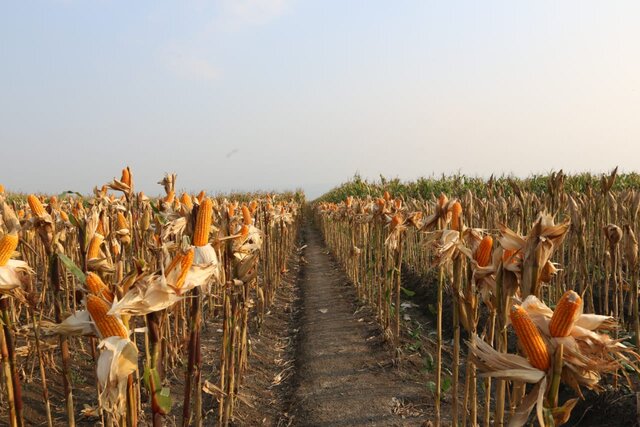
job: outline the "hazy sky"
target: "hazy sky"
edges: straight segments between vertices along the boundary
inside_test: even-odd
[[[552,169],[605,171],[618,164],[624,171],[640,170],[640,1],[390,1],[356,0],[86,1],[6,1],[0,2],[0,183],[13,190],[55,192],[70,189],[86,192],[118,175],[122,167],[130,164],[138,188],[155,195],[162,190],[156,183],[166,171],[178,172],[177,187],[193,191],[304,188],[312,198],[358,172],[365,177],[389,176],[407,179],[450,171],[484,175],[503,172],[525,175]]]

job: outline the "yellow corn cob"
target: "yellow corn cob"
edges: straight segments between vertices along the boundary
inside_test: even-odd
[[[175,289],[180,290],[184,283],[189,270],[193,264],[194,256],[194,250],[192,249],[187,252],[187,253],[182,255],[180,260],[181,270],[180,274],[175,284]]]
[[[233,218],[235,215],[235,211],[236,207],[234,203],[230,203],[228,207],[228,216],[229,218]]]
[[[395,214],[397,215],[394,215],[391,221],[391,229],[394,229],[403,222],[403,219],[401,215],[399,214]]]
[[[402,205],[402,199],[398,198],[396,198],[394,202],[395,204],[395,209],[397,210],[401,209]]]
[[[389,201],[391,198],[391,196],[389,192],[387,191],[385,191],[383,195],[383,197],[385,201]]]
[[[246,206],[242,206],[242,210],[243,220],[244,225],[251,225],[252,223],[252,216],[250,210]]]
[[[5,193],[5,189],[4,185],[0,184],[0,194],[4,194]]]
[[[211,224],[211,219],[213,208],[213,204],[210,198],[206,198],[200,205],[197,216],[193,242],[195,246],[203,246],[208,243]]]
[[[69,221],[69,217],[67,213],[64,211],[60,211],[60,215],[63,220],[65,221]]]
[[[100,217],[100,218],[98,221],[97,227],[95,232],[101,235],[106,235],[106,233],[105,231],[102,217]]]
[[[555,309],[549,324],[549,329],[552,337],[565,337],[569,335],[574,324],[580,314],[582,299],[576,292],[569,290],[562,296]]]
[[[122,170],[122,175],[120,181],[125,184],[129,186],[131,185],[131,177],[129,167],[127,167]]]
[[[118,230],[124,229],[128,229],[128,222],[123,213],[122,212],[118,212],[117,215],[117,224]]]
[[[505,263],[511,259],[513,259],[512,258],[516,252],[516,250],[512,249],[505,249],[502,256],[502,261]]]
[[[181,203],[190,211],[193,207],[193,203],[191,197],[186,193],[182,193],[181,198]]]
[[[249,206],[251,214],[252,215],[256,212],[258,205],[257,201],[253,200],[250,204]]]
[[[169,204],[173,203],[175,197],[175,193],[174,190],[170,190],[170,191],[166,196],[164,200],[165,203]]]
[[[452,215],[451,224],[451,228],[452,230],[461,231],[460,228],[460,219],[462,212],[462,208],[461,204],[457,201],[452,205],[451,209]]]
[[[99,296],[112,303],[114,299],[113,293],[97,274],[91,272],[86,275],[86,284],[89,291],[94,295]]]
[[[29,205],[32,212],[34,216],[39,217],[46,215],[46,212],[39,198],[32,194],[30,194],[27,199]]]
[[[17,234],[11,234],[7,233],[0,240],[0,266],[3,266],[7,264],[16,249],[18,245],[19,239]]]
[[[199,203],[202,203],[206,195],[206,194],[203,189],[199,194],[198,193],[197,199]]]
[[[493,237],[486,235],[481,241],[477,249],[474,257],[476,261],[480,267],[486,267],[491,260],[491,254],[493,243]]]
[[[87,259],[91,259],[98,258],[100,251],[100,247],[103,241],[104,241],[104,237],[99,233],[95,233],[90,242],[87,252]]]
[[[112,255],[117,258],[120,255],[121,251],[121,245],[115,240],[111,240],[110,243],[110,247]]]
[[[244,240],[248,237],[249,233],[249,227],[246,225],[242,225],[238,237],[235,238],[239,240]]]
[[[548,370],[550,363],[549,354],[545,343],[538,329],[532,321],[526,311],[519,305],[512,305],[510,313],[510,319],[519,340],[532,366],[544,371]]]
[[[127,338],[128,334],[126,329],[122,322],[117,318],[107,314],[110,308],[109,304],[106,301],[99,297],[94,295],[88,295],[86,298],[86,306],[102,338],[106,338],[116,336],[123,338]]]
[[[166,268],[165,272],[165,276],[166,275],[170,274],[173,269],[177,267],[178,264],[180,264],[184,256],[184,253],[180,252],[171,260],[170,265]]]

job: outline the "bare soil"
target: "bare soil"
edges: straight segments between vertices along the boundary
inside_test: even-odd
[[[299,283],[301,297],[293,388],[288,412],[290,425],[313,426],[421,426],[429,417],[428,394],[421,376],[414,367],[415,372],[408,372],[396,366],[392,350],[386,344],[382,333],[370,311],[357,304],[355,293],[340,267],[330,255],[317,229],[308,222],[303,230],[306,247],[303,255],[305,263]]]

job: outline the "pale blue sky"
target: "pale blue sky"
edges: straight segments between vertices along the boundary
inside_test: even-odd
[[[0,145],[3,159],[0,180],[10,190],[57,192],[69,189],[86,192],[116,176],[124,165],[131,165],[138,188],[154,195],[162,190],[155,184],[167,170],[178,172],[178,188],[210,191],[304,188],[313,198],[357,172],[372,178],[380,174],[407,179],[449,171],[485,175],[509,171],[519,175],[558,169],[602,172],[619,164],[624,171],[640,170],[640,1],[390,1],[302,0],[140,1],[19,1],[0,2]]]

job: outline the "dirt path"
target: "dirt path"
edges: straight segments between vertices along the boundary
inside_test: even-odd
[[[343,272],[328,253],[318,230],[307,222],[303,231],[307,246],[303,255],[307,263],[299,282],[301,301],[299,320],[298,345],[296,352],[296,375],[293,381],[292,404],[289,412],[292,425],[317,426],[410,426],[421,425],[424,420],[406,408],[423,406],[426,398],[424,386],[412,380],[392,366],[392,353],[384,345],[380,331],[371,315],[359,311],[355,303],[355,295]]]

